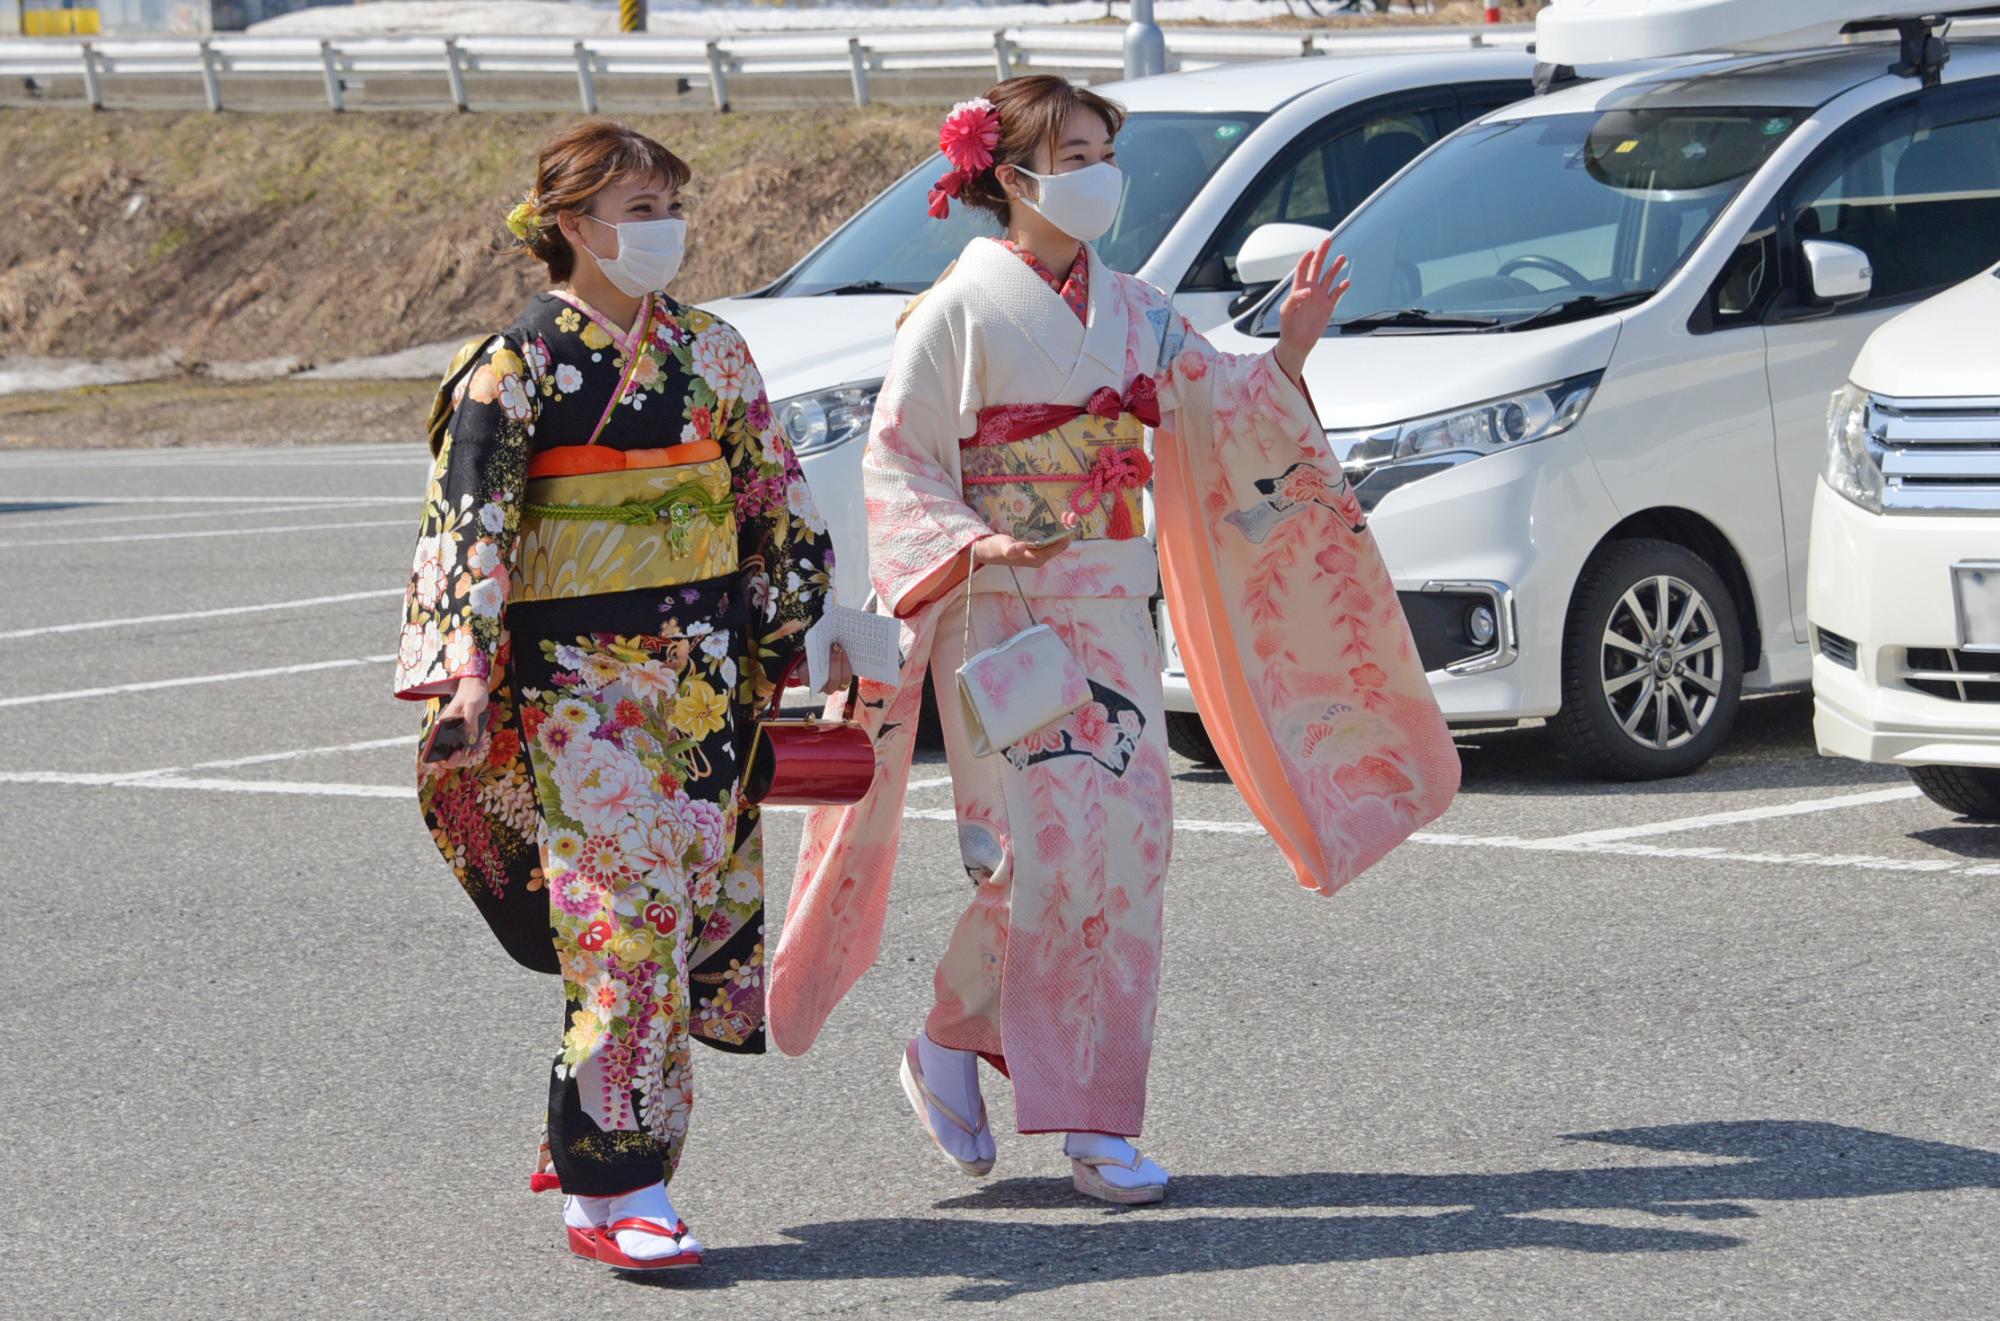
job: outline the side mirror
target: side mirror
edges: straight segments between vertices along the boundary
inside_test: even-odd
[[[1256,228],[1245,239],[1236,257],[1236,277],[1247,286],[1273,284],[1289,276],[1301,257],[1325,238],[1329,231],[1317,227],[1290,223],[1267,223]]]
[[[1229,302],[1226,314],[1232,318],[1238,317],[1254,308],[1274,288],[1272,283],[1254,283],[1247,286]]]
[[[1850,245],[1822,239],[1807,239],[1801,244],[1807,268],[1809,295],[1815,303],[1832,306],[1852,302],[1867,296],[1872,291],[1872,266],[1866,253]]]

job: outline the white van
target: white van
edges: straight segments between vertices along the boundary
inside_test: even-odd
[[[1424,154],[1338,227],[1334,246],[1353,260],[1353,286],[1307,372],[1331,443],[1357,482],[1447,717],[1463,725],[1548,717],[1569,756],[1598,776],[1639,780],[1685,773],[1703,765],[1729,732],[1741,692],[1804,684],[1812,674],[1805,570],[1814,491],[1825,454],[1825,407],[1869,333],[1897,311],[2000,260],[2000,42],[1958,37],[1881,0],[1887,31],[1851,0],[1557,0],[1537,34],[1546,93],[1488,115]],[[1822,40],[1815,48],[1717,55],[1570,86],[1572,61],[1670,56],[1717,35],[1744,46]],[[1212,340],[1237,352],[1270,347],[1278,293]],[[1170,686],[1169,702],[1192,708],[1184,681]]]
[[[1829,412],[1827,460],[1814,505],[1807,607],[1814,639],[1815,728],[1821,752],[1907,767],[1915,783],[1938,804],[1977,820],[2000,820],[2000,266],[1898,316],[1871,336]]]
[[[1233,65],[1100,87],[1131,112],[1118,142],[1127,187],[1114,226],[1095,246],[1106,263],[1170,291],[1178,308],[1199,328],[1214,326],[1251,304],[1332,226],[1412,158],[1458,126],[1530,93],[1534,59],[1521,49],[1464,49],[1453,53],[1323,57]],[[876,393],[889,363],[896,318],[912,296],[926,289],[973,236],[999,230],[976,209],[956,206],[946,222],[928,219],[926,194],[946,165],[934,155],[862,209],[773,284],[752,294],[704,304],[745,334],[835,539],[837,593],[853,605],[867,596],[865,524],[858,467]]]

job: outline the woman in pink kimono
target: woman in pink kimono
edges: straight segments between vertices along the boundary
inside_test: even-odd
[[[976,1068],[982,1056],[1012,1081],[1019,1132],[1061,1134],[1078,1191],[1118,1204],[1160,1201],[1168,1175],[1129,1142],[1141,1129],[1162,947],[1162,904],[1171,840],[1170,772],[1152,603],[1163,584],[1205,723],[1232,777],[1305,886],[1329,894],[1445,808],[1459,767],[1386,571],[1299,381],[1346,285],[1325,244],[1302,259],[1270,354],[1235,357],[1214,351],[1153,287],[1109,269],[1088,246],[1111,226],[1122,190],[1113,148],[1123,112],[1099,96],[1048,75],[1006,81],[947,117],[940,142],[953,167],[931,195],[934,216],[956,201],[988,209],[1006,225],[1005,239],[975,239],[901,325],[864,460],[872,577],[881,607],[904,623],[901,683],[862,685],[864,718],[878,740],[878,781],[862,803],[811,814],[767,1001],[771,1036],[786,1053],[802,1053],[879,948],[925,672],[949,695],[963,660],[1039,622],[1054,628],[1088,676],[1089,701],[994,755],[976,756],[956,699],[939,702],[964,861],[976,890],[935,971],[935,1005],[903,1055],[902,1080],[920,1123],[949,1160],[972,1176],[989,1172],[997,1154]],[[1153,485],[1158,551],[1147,538],[1142,495]]]

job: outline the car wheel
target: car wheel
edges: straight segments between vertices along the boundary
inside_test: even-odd
[[[2000,770],[1951,766],[1910,767],[1910,776],[1919,789],[1934,802],[1952,812],[1978,821],[2000,821]]]
[[[1197,713],[1166,712],[1167,741],[1171,750],[1188,759],[1206,767],[1216,767],[1222,763]]]
[[[1611,780],[1643,781],[1687,774],[1710,760],[1727,736],[1739,706],[1742,675],[1742,630],[1734,601],[1717,572],[1703,559],[1679,544],[1656,540],[1630,540],[1608,544],[1586,566],[1575,591],[1565,629],[1562,708],[1551,724],[1564,753],[1590,773]]]

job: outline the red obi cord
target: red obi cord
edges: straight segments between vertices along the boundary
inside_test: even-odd
[[[979,412],[976,433],[961,442],[961,448],[985,447],[1027,439],[1052,431],[1087,414],[1110,422],[1128,413],[1149,426],[1158,426],[1161,420],[1156,382],[1140,374],[1122,397],[1112,386],[1098,389],[1083,406],[1042,404],[992,406]],[[1086,474],[1006,474],[966,476],[966,485],[1002,485],[1022,483],[1062,483],[1075,485],[1068,499],[1071,513],[1063,522],[1072,526],[1083,517],[1109,503],[1107,537],[1118,541],[1138,535],[1125,492],[1143,487],[1153,475],[1150,460],[1139,447],[1101,449]]]

